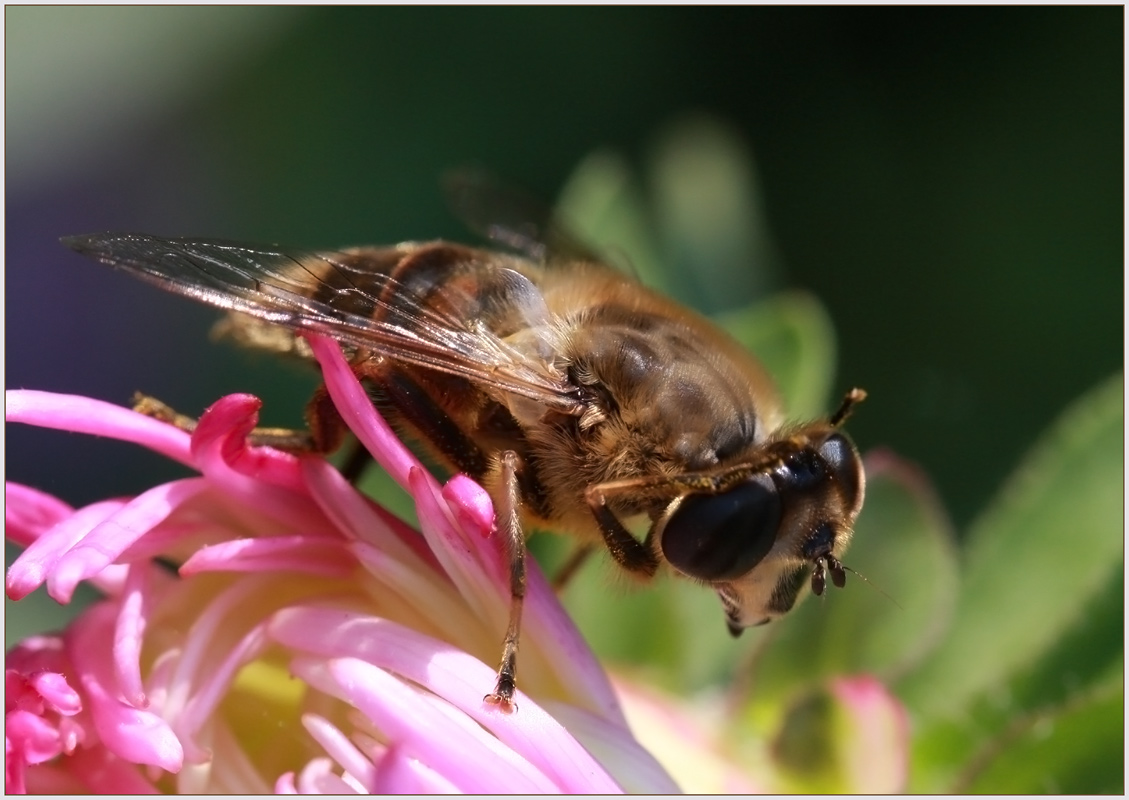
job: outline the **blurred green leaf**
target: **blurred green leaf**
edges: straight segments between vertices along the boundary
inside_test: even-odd
[[[781,701],[837,675],[867,673],[887,678],[902,673],[921,660],[944,632],[955,604],[958,580],[956,552],[951,528],[923,476],[915,469],[885,452],[867,456],[867,499],[846,559],[867,581],[852,575],[845,590],[829,590],[822,598],[808,598],[786,618],[773,624],[773,634],[764,640],[747,672],[750,713],[764,724],[776,715]]]
[[[964,777],[953,790],[963,793],[1004,794],[1062,793],[1081,794],[1124,794],[1124,695],[1120,680],[1116,680],[1103,691],[1053,711],[1035,714],[1016,720],[1000,742],[991,744],[967,766]]]
[[[979,694],[1003,690],[1009,678],[1030,666],[1080,623],[1089,604],[1102,593],[1122,565],[1123,381],[1119,374],[1076,402],[1057,422],[1029,456],[990,509],[975,524],[968,538],[966,570],[952,633],[922,667],[902,682],[899,693],[920,716],[960,715]],[[1108,635],[1123,637],[1121,630],[1111,630]]]
[[[693,275],[695,284],[694,305],[706,313],[729,309],[764,295],[775,277],[777,260],[760,198],[760,190],[751,152],[739,133],[724,122],[704,114],[692,114],[677,120],[661,130],[651,154],[648,173],[655,206],[655,219],[665,259],[676,275]]]
[[[562,599],[589,644],[602,660],[660,668],[651,676],[655,682],[676,691],[695,691],[727,681],[744,653],[764,633],[758,630],[738,641],[727,634],[721,605],[714,592],[664,571],[648,586],[636,585],[605,557],[597,554],[568,584]]]
[[[1008,688],[1009,706],[1013,713],[1017,710],[1034,710],[1054,704],[1064,703],[1091,689],[1094,683],[1103,679],[1111,669],[1119,669],[1124,657],[1124,618],[1125,614],[1124,565],[1119,563],[1107,581],[1106,586],[1093,597],[1076,620],[1040,659],[1023,666]]]
[[[625,160],[613,151],[604,150],[591,153],[573,171],[558,198],[553,213],[565,229],[606,257],[610,263],[634,275],[644,284],[665,294],[671,294],[669,271],[664,268],[642,195]]]
[[[789,419],[814,419],[829,414],[828,399],[835,371],[836,354],[835,335],[831,321],[821,302],[812,295],[802,292],[787,292],[776,295],[749,307],[719,315],[717,322],[759,359],[774,378]]]

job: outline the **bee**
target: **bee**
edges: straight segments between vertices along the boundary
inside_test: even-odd
[[[297,348],[303,331],[331,336],[343,344],[353,369],[395,428],[422,441],[446,466],[483,484],[496,503],[498,532],[508,549],[511,605],[496,685],[485,701],[512,712],[525,577],[525,533],[533,528],[563,531],[577,538],[581,555],[603,546],[619,566],[636,577],[652,578],[664,562],[676,573],[716,591],[732,635],[787,614],[807,585],[815,595],[846,582],[841,558],[864,500],[864,473],[858,451],[840,426],[865,393],[854,388],[827,419],[787,425],[771,380],[757,360],[711,321],[590,257],[560,258],[538,250],[510,253],[439,241],[313,252],[203,240],[109,233],[63,238],[77,252],[177,293],[229,311],[228,329],[247,344],[279,351]],[[308,434],[273,441],[294,450],[332,451],[347,433],[323,385],[307,406]],[[643,538],[628,531],[635,520],[647,527]]]

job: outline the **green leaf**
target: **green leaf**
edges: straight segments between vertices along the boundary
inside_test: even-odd
[[[726,682],[745,651],[753,645],[758,635],[747,637],[750,641],[736,641],[727,633],[721,604],[713,591],[663,571],[648,585],[638,585],[624,574],[601,553],[593,557],[566,587],[562,599],[592,649],[604,660],[651,668],[654,681],[676,691],[699,690],[706,686]]]
[[[609,262],[636,276],[643,284],[669,295],[672,290],[669,271],[664,268],[642,196],[624,159],[611,150],[593,152],[577,166],[562,189],[553,213],[564,228],[583,242],[606,256]]]
[[[1008,680],[1029,667],[1081,622],[1088,605],[1103,592],[1122,565],[1123,446],[1123,379],[1118,374],[1069,408],[1027,458],[989,510],[975,523],[967,541],[967,563],[953,632],[923,666],[901,684],[899,692],[920,716],[954,716],[963,713],[978,696],[1005,690]],[[1120,628],[1107,635],[1122,637]]]
[[[1021,795],[1037,793],[1062,794],[1124,794],[1124,691],[1119,680],[1102,692],[1050,712],[1033,714],[1015,722],[998,742],[991,742],[980,755],[972,761],[954,792]]]
[[[717,322],[759,359],[774,378],[789,419],[813,419],[826,416],[829,412],[828,399],[835,371],[836,353],[835,333],[829,316],[820,301],[812,295],[802,292],[785,292],[741,310],[719,315]]]
[[[694,306],[708,313],[731,308],[764,295],[774,281],[777,258],[769,235],[753,158],[743,138],[734,128],[712,117],[695,113],[677,120],[662,130],[651,153],[648,172],[654,200],[656,225],[668,266],[678,275],[691,275],[695,278]]]
[[[749,711],[757,717],[773,718],[782,698],[793,696],[836,675],[868,673],[884,678],[901,674],[921,661],[944,633],[955,604],[958,584],[956,554],[951,528],[924,477],[914,468],[884,451],[866,456],[867,498],[845,561],[867,579],[852,575],[843,591],[829,588],[822,598],[808,598],[787,617],[772,624],[774,635],[764,640],[748,671]]]

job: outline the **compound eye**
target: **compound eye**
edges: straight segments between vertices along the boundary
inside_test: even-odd
[[[770,477],[761,474],[719,494],[692,494],[682,499],[665,524],[661,538],[662,552],[672,566],[688,576],[707,581],[731,580],[747,574],[767,555],[775,542],[782,513],[780,497]]]
[[[838,432],[829,437],[819,448],[819,455],[827,465],[832,475],[843,487],[846,496],[852,499],[858,498],[861,490],[860,481],[861,469],[857,452],[847,438]]]

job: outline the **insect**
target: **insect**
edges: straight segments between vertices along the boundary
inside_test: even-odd
[[[133,234],[99,234],[62,239],[70,248],[163,288],[230,311],[229,330],[252,345],[283,351],[300,340],[293,334],[311,331],[338,339],[378,406],[398,429],[419,438],[449,467],[482,482],[495,500],[498,530],[510,554],[511,608],[496,685],[484,701],[512,711],[527,556],[524,532],[533,526],[566,532],[577,538],[582,554],[602,545],[622,569],[650,579],[662,564],[718,593],[731,634],[787,614],[805,586],[822,595],[827,581],[843,587],[846,573],[840,560],[864,500],[864,475],[858,451],[840,427],[864,392],[855,388],[827,420],[786,425],[770,379],[756,360],[710,321],[593,259],[511,254],[440,241],[315,252]],[[279,442],[292,448],[328,451],[339,445],[346,431],[322,387],[309,403],[307,437]],[[647,526],[643,540],[628,531],[633,519]]]

